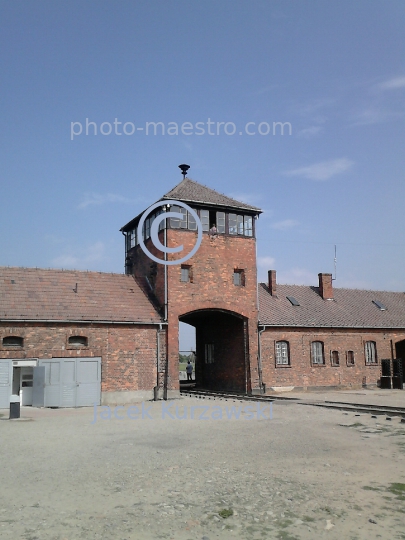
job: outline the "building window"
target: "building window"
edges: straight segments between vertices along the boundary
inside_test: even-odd
[[[220,234],[224,234],[225,232],[225,212],[217,212],[216,215],[216,220],[217,220],[216,224],[217,232]]]
[[[197,230],[197,224],[195,218],[188,212],[187,211],[188,219],[188,229],[191,230]]]
[[[355,365],[354,352],[350,350],[351,351],[347,351],[347,364],[348,366],[352,366]]]
[[[324,349],[323,342],[319,341],[315,341],[311,343],[311,348],[312,364],[317,365],[323,365],[325,364],[324,353]]]
[[[245,286],[245,277],[244,270],[236,269],[234,271],[233,278],[233,282],[235,286]]]
[[[253,236],[253,218],[250,216],[244,216],[244,232],[245,236]]]
[[[214,344],[212,343],[208,343],[210,344],[205,344],[205,363],[208,364],[214,363]]]
[[[238,235],[253,236],[253,221],[252,216],[246,216],[234,214],[229,214],[229,218],[228,227],[230,235]]]
[[[377,360],[376,343],[373,341],[369,341],[365,342],[365,356],[366,364],[377,364]]]
[[[340,365],[339,354],[339,352],[335,350],[333,351],[331,351],[331,365],[337,367]]]
[[[201,210],[200,213],[200,218],[202,225],[202,230],[208,232],[210,228],[209,217],[209,211],[207,210]]]
[[[88,338],[84,336],[70,336],[68,340],[69,345],[73,346],[86,347],[88,346]]]
[[[192,282],[192,275],[191,266],[189,265],[181,265],[181,276],[180,281],[183,282],[187,283],[188,282]]]
[[[3,346],[11,347],[22,348],[24,343],[24,339],[22,337],[14,336],[8,336],[3,338],[2,342]]]
[[[289,352],[289,345],[287,341],[278,341],[275,346],[276,356],[276,365],[290,365]]]

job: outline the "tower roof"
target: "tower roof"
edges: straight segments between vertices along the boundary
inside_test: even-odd
[[[170,200],[177,200],[181,202],[190,203],[207,206],[216,206],[222,208],[230,208],[255,214],[259,214],[263,212],[260,208],[241,202],[222,194],[195,181],[185,177],[181,182],[160,198],[159,201]],[[130,230],[138,221],[143,211],[120,229],[122,231]]]
[[[261,213],[263,211],[256,207],[236,200],[222,194],[195,181],[188,178],[185,178],[167,193],[163,196],[161,200],[170,199],[174,199],[183,202],[189,202],[207,205],[212,205],[233,208],[257,213]]]

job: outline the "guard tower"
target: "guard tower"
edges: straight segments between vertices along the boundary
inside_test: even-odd
[[[186,177],[182,164],[184,179],[163,197],[159,201],[175,200],[185,203],[197,213],[202,224],[203,236],[201,244],[197,252],[183,264],[167,266],[153,261],[140,248],[137,227],[143,213],[134,218],[121,229],[125,236],[126,254],[125,263],[126,273],[133,274],[138,282],[158,306],[167,323],[167,360],[165,381],[158,384],[166,386],[168,396],[177,394],[179,390],[178,364],[179,354],[179,320],[196,327],[196,383],[200,388],[248,393],[260,393],[260,384],[258,367],[257,332],[258,315],[257,294],[256,240],[256,220],[261,212],[259,208],[237,201]],[[147,249],[161,260],[165,255],[153,245],[151,238],[151,225],[158,214],[165,211],[180,212],[183,219],[168,218],[161,221],[158,234],[160,242],[167,247],[185,246],[181,254],[166,254],[167,260],[178,259],[191,251],[197,240],[197,224],[192,215],[182,207],[163,205],[151,212],[144,224],[142,235]]]

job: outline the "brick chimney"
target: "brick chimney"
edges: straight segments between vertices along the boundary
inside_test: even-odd
[[[268,285],[269,291],[271,295],[277,297],[276,290],[276,271],[274,270],[269,270],[268,273]]]
[[[328,274],[320,273],[318,275],[319,280],[319,284],[320,294],[324,300],[332,300],[333,298],[332,274]]]

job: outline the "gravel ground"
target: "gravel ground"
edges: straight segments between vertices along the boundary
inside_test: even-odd
[[[0,539],[49,540],[98,539],[109,540],[157,539],[192,540],[241,539],[303,539],[405,539],[405,424],[398,418],[372,417],[285,402],[274,402],[271,420],[268,409],[259,420],[255,411],[242,412],[239,418],[226,419],[226,409],[232,406],[245,408],[246,402],[184,398],[170,402],[173,419],[167,414],[162,419],[162,403],[145,403],[144,408],[152,407],[144,415],[153,418],[133,419],[136,411],[125,406],[116,412],[124,419],[101,419],[100,413],[108,417],[108,408],[99,407],[95,424],[93,409],[40,409],[24,408],[21,420],[9,421],[7,410],[0,422],[1,478]],[[203,405],[208,408],[204,414],[209,420],[198,420],[197,410],[190,419],[191,407]],[[177,419],[173,410],[177,406],[178,417],[187,412],[188,419]],[[211,418],[222,410],[223,419]]]

